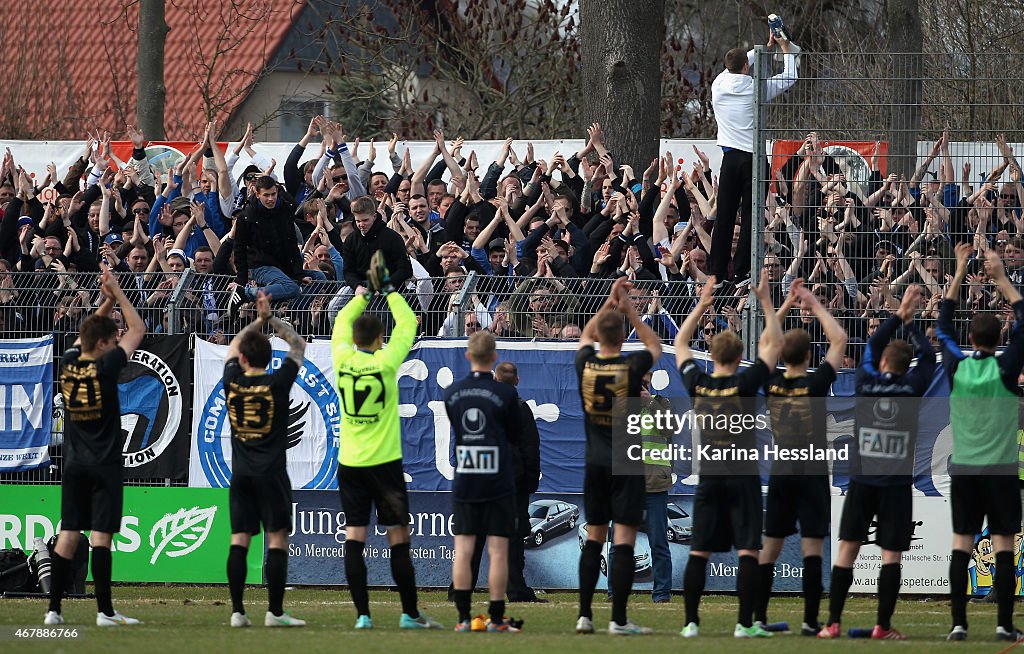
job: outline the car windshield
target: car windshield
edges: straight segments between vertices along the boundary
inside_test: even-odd
[[[686,516],[678,509],[670,505],[668,508],[668,514],[670,518],[682,518]]]
[[[544,506],[540,506],[535,508],[531,511],[530,518],[543,518],[547,516],[548,511],[548,507]]]

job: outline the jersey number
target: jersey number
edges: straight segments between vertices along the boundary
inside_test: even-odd
[[[386,400],[386,395],[382,377],[380,373],[358,376],[344,375],[339,378],[338,385],[345,414],[352,416],[377,416],[382,410]]]
[[[587,412],[608,412],[612,410],[616,393],[614,387],[618,380],[618,376],[610,374],[597,374],[592,377],[592,393],[590,394]]]
[[[272,419],[271,402],[267,397],[256,395],[248,395],[240,393],[233,393],[229,400],[232,411],[232,423],[237,433],[254,434],[265,434],[269,432]]]
[[[67,403],[70,409],[89,410],[94,410],[99,408],[100,402],[100,396],[99,379],[92,377],[87,378],[72,378],[65,381],[65,387],[70,384],[70,390],[67,394]]]

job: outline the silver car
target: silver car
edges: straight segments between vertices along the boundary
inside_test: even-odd
[[[579,509],[577,505],[557,500],[536,500],[529,505],[528,509],[530,520],[530,535],[524,538],[524,543],[529,546],[540,546],[552,536],[561,532],[572,531],[576,526],[579,516]]]
[[[673,503],[667,504],[667,534],[669,542],[685,543],[690,541],[692,537],[692,518],[684,509]]]
[[[645,533],[637,531],[634,546],[634,574],[638,577],[645,577],[652,573],[653,565],[649,541]],[[609,553],[614,537],[614,524],[608,531],[601,553],[600,566],[601,573],[608,576],[608,569]],[[581,552],[588,537],[587,524],[581,524],[578,529],[578,540]]]

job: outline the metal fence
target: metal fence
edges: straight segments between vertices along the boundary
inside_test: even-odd
[[[767,78],[782,70],[775,55],[759,48],[752,72],[756,82],[754,162],[768,162],[753,167],[752,271],[771,276],[777,308],[787,293],[791,277],[801,277],[846,328],[851,338],[851,363],[856,361],[875,325],[898,303],[910,283],[922,286],[924,298],[918,314],[919,322],[937,348],[934,330],[939,304],[955,269],[955,244],[970,241],[978,252],[994,249],[1003,260],[1012,284],[1024,289],[1024,223],[1021,212],[1024,190],[1014,154],[1023,155],[1024,109],[1017,96],[1022,75],[1016,56],[983,54],[802,53],[799,64],[799,79],[787,93],[771,101],[764,91]],[[955,320],[961,344],[967,345],[966,325],[976,312],[992,312],[1002,321],[1004,345],[1013,321],[1009,307],[977,257],[971,264]],[[805,327],[822,346],[825,339],[815,320],[797,306],[784,322],[784,328]],[[748,355],[753,353],[762,326],[759,314],[752,310],[746,317]]]

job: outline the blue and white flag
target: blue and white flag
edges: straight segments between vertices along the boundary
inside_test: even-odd
[[[38,339],[0,339],[0,471],[8,472],[30,470],[49,463],[48,447],[51,439],[53,392],[53,336],[49,335]]]

